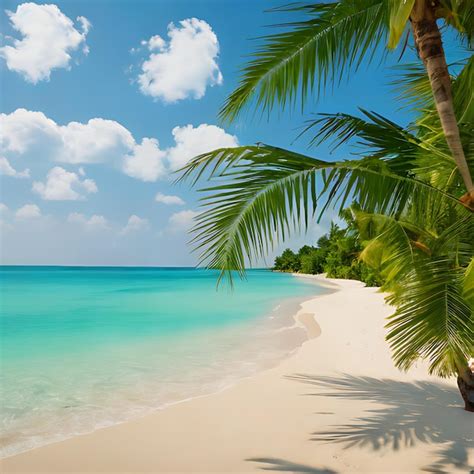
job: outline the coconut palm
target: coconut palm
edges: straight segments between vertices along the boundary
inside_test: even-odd
[[[343,209],[352,201],[358,202],[355,216],[368,240],[362,258],[385,273],[390,300],[397,310],[388,323],[388,337],[397,367],[407,370],[417,358],[429,359],[431,372],[443,376],[457,375],[460,389],[468,410],[474,411],[474,379],[466,363],[474,352],[474,277],[473,250],[474,220],[471,207],[460,198],[467,191],[444,136],[435,100],[425,96],[423,113],[416,122],[405,128],[374,112],[361,110],[361,115],[335,114],[320,115],[308,123],[305,132],[312,146],[330,138],[336,147],[355,139],[364,149],[364,155],[358,159],[330,162],[267,145],[249,146],[217,150],[197,157],[187,163],[181,179],[192,178],[194,184],[204,177],[211,182],[202,191],[203,212],[197,217],[193,242],[200,252],[201,264],[221,270],[221,276],[232,278],[232,270],[244,276],[246,263],[261,258],[292,232],[306,228],[317,212],[323,213],[329,205]],[[471,57],[453,83],[453,108],[458,117],[461,142],[471,164],[474,152],[474,110],[472,103],[474,88],[474,61]],[[427,89],[426,79],[411,73],[405,95],[412,98],[415,89]]]
[[[428,74],[430,86],[447,144],[465,184],[467,192],[463,199],[467,203],[474,202],[474,185],[461,142],[452,99],[451,83],[437,20],[441,20],[446,24],[456,29],[461,40],[468,47],[472,46],[474,27],[474,2],[470,0],[339,0],[331,2],[317,3],[307,5],[294,4],[274,10],[303,14],[305,19],[284,25],[290,29],[282,33],[266,36],[263,45],[256,51],[255,56],[244,68],[240,84],[227,100],[220,113],[222,119],[231,121],[235,119],[247,105],[252,104],[263,110],[270,111],[276,102],[281,107],[295,103],[299,96],[303,103],[309,92],[320,91],[326,84],[339,82],[344,75],[348,77],[359,67],[363,60],[367,62],[373,60],[378,49],[387,45],[389,51],[395,49],[406,31],[404,46],[406,46],[411,31],[415,46]]]

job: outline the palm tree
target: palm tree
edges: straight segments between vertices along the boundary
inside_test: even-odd
[[[467,191],[463,199],[467,204],[474,204],[474,185],[461,142],[452,99],[451,82],[437,20],[441,19],[456,29],[463,43],[468,47],[472,46],[474,27],[474,2],[470,0],[339,0],[331,2],[306,5],[294,4],[274,10],[300,13],[306,16],[305,20],[286,24],[290,29],[285,32],[264,37],[265,43],[255,54],[255,58],[245,66],[241,82],[237,89],[230,95],[220,113],[221,119],[230,121],[235,119],[245,106],[253,102],[264,110],[270,111],[275,103],[283,107],[296,101],[299,94],[303,101],[308,93],[318,89],[330,82],[334,83],[358,68],[363,59],[371,62],[379,45],[385,44],[392,50],[397,47],[409,22],[416,49],[425,66],[441,125],[452,156],[463,179]]]
[[[474,412],[474,379],[466,361],[474,354],[474,275],[473,250],[474,221],[471,207],[459,197],[465,194],[466,188],[443,134],[442,125],[434,99],[424,95],[424,112],[416,122],[405,128],[374,112],[361,110],[361,116],[342,114],[324,114],[308,123],[305,132],[311,146],[332,138],[336,147],[355,138],[366,148],[361,159],[330,162],[267,145],[249,146],[218,150],[196,157],[185,166],[181,179],[192,178],[194,184],[204,177],[211,182],[203,189],[202,212],[197,218],[193,242],[200,253],[201,263],[221,270],[221,276],[232,278],[232,270],[243,276],[246,263],[261,257],[293,231],[306,228],[316,212],[323,213],[329,205],[344,209],[350,201],[357,201],[356,217],[368,240],[362,258],[383,270],[387,280],[386,289],[397,310],[388,323],[388,337],[397,367],[408,369],[418,357],[429,360],[431,372],[443,377],[455,375],[467,409]],[[459,118],[460,138],[468,160],[472,160],[474,152],[473,124],[474,60],[472,56],[452,83],[454,111]],[[407,74],[405,96],[410,97],[430,86],[425,76]]]

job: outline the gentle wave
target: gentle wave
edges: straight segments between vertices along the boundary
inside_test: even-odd
[[[68,287],[60,299],[48,301],[48,293],[58,286],[57,274],[53,275],[49,288],[43,280],[40,291],[35,288],[35,278],[28,274],[29,283],[19,282],[2,288],[2,300],[7,302],[2,318],[2,375],[1,385],[2,419],[1,456],[6,457],[57,441],[143,416],[173,404],[223,390],[237,381],[270,367],[296,350],[306,338],[305,331],[293,321],[299,302],[321,291],[314,283],[303,285],[288,276],[275,276],[267,272],[253,275],[250,280],[251,287],[240,287],[239,301],[216,297],[221,307],[211,301],[214,294],[213,281],[196,271],[180,273],[174,282],[172,273],[162,271],[154,279],[146,272],[147,285],[140,285],[135,271],[132,278],[137,290],[120,293],[133,296],[125,315],[113,312],[125,301],[104,301],[104,289],[121,290],[115,275],[98,284],[94,273],[96,287],[85,288],[82,274],[78,276],[80,290]],[[37,292],[37,298],[47,297],[33,308],[27,308],[13,301],[12,294],[21,292]],[[200,301],[192,311],[188,305],[168,305],[167,300],[180,298],[185,294]],[[143,299],[145,294],[162,295],[150,304],[163,303],[159,312],[145,300],[136,300],[137,293]],[[213,317],[215,311],[230,319],[225,324]],[[261,300],[260,292],[272,293],[272,297]],[[166,279],[149,292],[150,286],[156,285],[156,278]],[[193,292],[189,287],[191,281],[199,288]],[[126,274],[119,277],[129,285]],[[185,322],[181,325],[175,323],[180,318]],[[183,280],[187,280],[187,288],[182,287]],[[199,314],[195,318],[189,311]],[[201,284],[204,278],[209,285]]]

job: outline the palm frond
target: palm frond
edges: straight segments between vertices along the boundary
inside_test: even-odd
[[[462,367],[472,354],[474,337],[472,309],[463,295],[463,287],[465,268],[456,266],[452,260],[446,257],[439,257],[417,262],[403,281],[403,293],[394,293],[387,300],[396,306],[396,312],[389,318],[387,339],[391,346],[396,365],[406,371],[419,357],[430,360],[430,372],[442,376],[449,376],[457,372],[458,367]]]
[[[420,110],[434,107],[431,85],[424,66],[421,62],[415,63],[396,65],[391,68],[395,73],[394,78],[390,83],[397,95],[397,100],[401,101],[404,105]]]
[[[458,121],[461,124],[469,124],[472,128],[474,121],[474,55],[471,55],[465,62],[464,66],[453,82],[453,96],[454,106]]]
[[[309,142],[309,146],[317,146],[328,140],[332,140],[333,150],[344,144],[350,143],[353,138],[358,138],[357,144],[364,150],[364,155],[369,154],[374,157],[391,161],[393,167],[401,165],[402,157],[404,169],[414,159],[417,151],[422,144],[418,138],[411,132],[379,114],[360,109],[364,117],[363,118],[344,113],[328,114],[322,113],[315,119],[306,122],[306,126],[300,135],[300,137],[316,129],[316,132]],[[393,158],[399,158],[396,163]]]
[[[456,29],[460,37],[464,40],[467,47],[472,48],[474,37],[474,3],[470,0],[440,0],[437,10],[437,16],[443,18],[446,23]]]
[[[430,371],[442,376],[452,375],[471,356],[474,342],[473,293],[474,284],[471,259],[473,252],[474,219],[469,211],[459,208],[452,208],[449,204],[443,207],[445,216],[453,211],[457,217],[450,219],[451,225],[445,226],[443,222],[434,223],[429,210],[425,207],[424,213],[398,218],[356,210],[355,217],[362,236],[369,239],[360,257],[368,264],[378,269],[385,278],[384,289],[391,293],[387,300],[397,308],[395,314],[389,317],[387,338],[392,348],[396,365],[406,371],[419,356],[430,360]]]
[[[416,189],[417,195],[434,194],[440,199],[459,204],[458,200],[452,196],[415,179],[394,173],[384,161],[374,158],[346,161],[328,162],[271,146],[254,146],[218,150],[197,157],[187,164],[180,179],[193,178],[194,183],[204,175],[211,181],[211,185],[201,190],[206,195],[201,199],[203,211],[197,218],[197,223],[193,231],[195,249],[200,251],[200,263],[212,268],[220,269],[223,275],[231,276],[231,271],[235,270],[242,276],[245,271],[246,258],[250,263],[264,255],[279,242],[285,240],[289,233],[306,228],[317,207],[322,206],[323,210],[330,205],[336,205],[341,209],[345,207],[349,199],[356,198],[364,208],[395,215],[402,210]]]
[[[413,7],[416,0],[405,0],[401,1],[397,0],[391,0],[389,4],[390,10],[390,31],[388,43],[388,47],[392,49],[396,48],[405,29]]]
[[[437,137],[433,137],[426,132],[420,137],[415,134],[418,130],[413,126],[404,128],[379,114],[360,109],[364,117],[358,117],[348,114],[319,114],[318,118],[308,121],[306,127],[300,135],[307,134],[315,129],[314,136],[310,139],[309,146],[318,145],[325,141],[332,140],[333,149],[343,144],[351,144],[354,138],[358,139],[354,145],[363,150],[365,155],[369,154],[375,158],[383,160],[393,172],[407,176],[430,177],[436,176],[438,187],[443,188],[442,183],[448,182],[455,169],[455,164],[448,150],[441,131],[439,138],[444,146],[439,146]],[[426,128],[431,130],[427,123]]]
[[[225,121],[233,121],[241,112],[243,108],[252,102],[263,111],[270,111],[276,102],[282,108],[289,104],[294,104],[299,94],[303,102],[308,94],[325,87],[327,83],[336,83],[353,68],[357,69],[363,59],[372,60],[378,45],[385,45],[388,22],[387,0],[342,0],[333,2],[317,3],[309,5],[293,4],[283,10],[306,15],[307,19],[278,26],[288,27],[288,31],[263,37],[263,43],[256,51],[253,58],[242,70],[242,78],[238,87],[228,98],[220,112],[220,118]]]

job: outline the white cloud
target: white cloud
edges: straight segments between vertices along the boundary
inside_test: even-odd
[[[25,219],[36,218],[41,216],[41,212],[39,207],[37,205],[33,204],[26,204],[17,210],[15,214],[16,218],[21,219]]]
[[[196,127],[189,125],[175,127],[172,131],[175,145],[165,149],[161,149],[157,139],[144,137],[139,144],[130,131],[116,121],[99,118],[93,118],[86,123],[70,122],[61,126],[40,112],[18,109],[10,114],[0,114],[0,127],[3,132],[0,136],[0,152],[12,165],[19,155],[34,162],[50,159],[57,162],[77,164],[107,162],[115,163],[126,174],[134,178],[150,182],[166,177],[169,173],[183,166],[193,156],[222,147],[233,147],[238,145],[237,137],[214,125],[202,124]]]
[[[214,125],[202,124],[197,127],[191,125],[187,125],[182,127],[175,127],[172,132],[176,145],[168,150],[168,159],[171,170],[176,170],[182,167],[194,156],[220,148],[238,146],[238,141],[236,136],[226,133],[225,130]]]
[[[178,212],[171,215],[169,219],[169,229],[174,231],[185,230],[189,230],[193,226],[195,217],[200,213],[190,210],[184,210]]]
[[[141,65],[142,72],[138,77],[138,83],[141,91],[146,95],[161,99],[166,102],[174,102],[191,97],[197,99],[204,97],[207,86],[221,85],[223,80],[217,61],[219,50],[219,45],[217,37],[209,24],[202,20],[192,18],[180,21],[177,27],[171,22],[168,26],[168,43],[158,35],[153,36],[147,41],[141,43],[147,45],[151,53],[147,60]]]
[[[149,50],[151,51],[156,50],[164,50],[162,49],[166,47],[166,41],[158,35],[156,35],[151,37],[148,41],[149,42],[143,42],[142,41],[143,45],[147,45]]]
[[[89,219],[83,214],[74,212],[70,213],[67,219],[69,223],[77,224],[83,226],[87,230],[103,230],[108,229],[109,226],[107,220],[104,216],[100,215],[92,215]]]
[[[119,233],[123,235],[131,233],[137,232],[148,229],[149,225],[149,221],[147,219],[138,217],[137,215],[131,215],[128,220],[126,226]]]
[[[0,114],[0,123],[2,131],[0,135],[0,143],[3,151],[23,154],[37,147],[38,148],[49,145],[50,149],[62,145],[62,140],[60,132],[60,127],[52,120],[48,118],[41,112],[30,111],[22,108],[20,108],[9,114]]]
[[[9,209],[8,206],[3,203],[0,203],[0,214],[4,214],[4,213],[8,212]]]
[[[28,81],[34,84],[42,80],[49,80],[52,69],[62,68],[69,69],[71,61],[71,53],[77,50],[82,46],[82,51],[87,54],[86,36],[90,27],[89,21],[83,17],[76,18],[80,26],[77,30],[73,21],[62,13],[56,5],[50,4],[40,5],[33,3],[23,3],[17,7],[16,12],[6,11],[12,27],[19,32],[22,38],[13,40],[13,44],[0,47],[0,54],[6,61],[8,69],[18,72]]]
[[[9,114],[0,114],[0,124],[3,131],[0,144],[4,153],[21,154],[29,153],[36,156],[44,154],[50,157],[55,161],[75,164],[103,162],[120,156],[132,149],[135,144],[132,134],[124,127],[116,121],[94,118],[85,123],[71,122],[64,126],[60,126],[41,112],[35,112],[20,108]]]
[[[136,144],[133,148],[132,152],[124,157],[123,168],[124,173],[132,177],[145,181],[154,181],[165,176],[167,172],[164,161],[166,154],[163,150],[160,150],[158,141],[156,139],[144,138],[141,144]]]
[[[32,189],[41,196],[44,200],[79,200],[84,199],[84,193],[94,193],[98,190],[94,181],[90,179],[81,179],[76,173],[67,171],[61,167],[54,167],[48,172],[45,183],[39,182],[34,182]]]
[[[106,161],[111,156],[115,156],[124,152],[135,144],[132,134],[124,127],[116,121],[99,118],[95,118],[90,120],[85,124],[77,122],[70,122],[65,126],[60,127],[60,133],[62,141],[62,146],[56,157],[57,161],[72,163],[94,163]]]
[[[19,178],[29,178],[30,176],[30,170],[26,169],[20,172],[14,169],[11,165],[9,161],[4,157],[0,157],[0,175],[2,175]]]
[[[160,192],[158,192],[155,197],[155,201],[161,203],[168,205],[184,205],[185,203],[183,199],[178,196],[172,195],[166,195]]]

